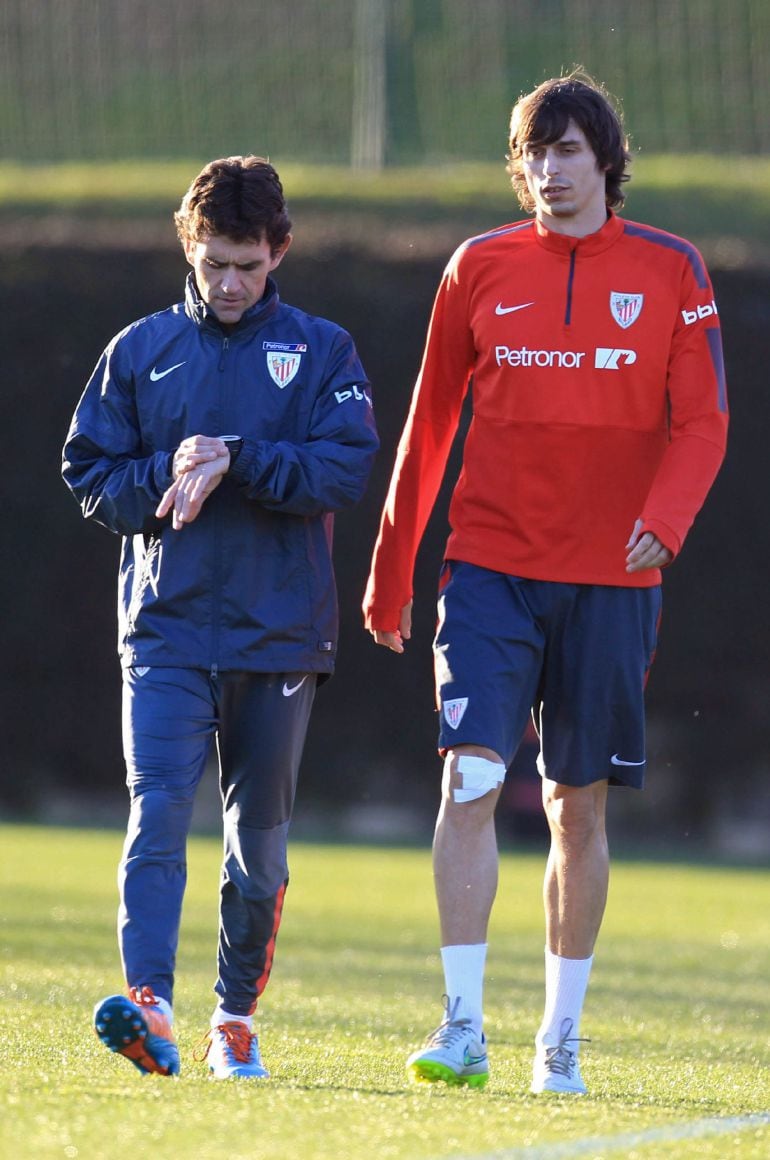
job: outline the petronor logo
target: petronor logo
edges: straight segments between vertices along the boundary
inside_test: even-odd
[[[635,351],[626,349],[614,348],[595,348],[595,368],[607,370],[617,370],[622,366],[628,366],[635,363],[637,356]]]

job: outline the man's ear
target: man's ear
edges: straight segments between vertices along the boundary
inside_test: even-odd
[[[192,265],[194,261],[195,248],[197,244],[196,241],[188,236],[185,236],[182,242],[182,244],[187,262]]]
[[[277,268],[288,250],[293,240],[293,234],[287,234],[287,236],[278,248],[272,252],[270,266],[270,273]]]

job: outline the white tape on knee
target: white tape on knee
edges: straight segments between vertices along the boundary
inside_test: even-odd
[[[506,771],[505,764],[481,757],[464,754],[457,757],[456,770],[462,777],[463,786],[453,789],[453,798],[456,803],[466,803],[480,798],[503,783]],[[452,761],[449,756],[446,761]]]

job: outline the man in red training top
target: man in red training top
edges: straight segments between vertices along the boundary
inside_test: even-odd
[[[552,843],[545,876],[545,1012],[537,1034],[532,1091],[586,1092],[578,1065],[581,1012],[607,895],[608,859],[605,818],[608,784],[642,787],[645,763],[643,689],[656,644],[662,567],[675,559],[725,455],[727,410],[719,321],[709,276],[695,247],[678,237],[618,218],[629,157],[621,119],[602,88],[581,72],[547,81],[517,102],[511,118],[509,170],[521,206],[535,216],[469,240],[452,256],[438,290],[421,367],[386,501],[364,606],[367,626],[378,643],[400,654],[409,638],[415,554],[439,489],[466,392],[472,379],[473,416],[450,509],[451,530],[441,575],[434,657],[444,775],[433,853],[446,993],[445,1019],[407,1063],[412,1079],[483,1086],[488,1077],[482,998],[488,921],[498,881],[494,807],[532,710],[540,736],[539,768]]]

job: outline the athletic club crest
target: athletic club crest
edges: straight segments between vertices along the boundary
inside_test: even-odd
[[[307,349],[307,342],[263,342],[262,346],[267,360],[267,368],[275,385],[283,390],[296,375],[303,356]]]
[[[279,388],[283,389],[293,380],[298,372],[302,357],[300,353],[293,353],[270,351],[267,355],[267,365],[271,378]]]
[[[444,716],[449,726],[453,729],[457,729],[467,708],[469,699],[467,697],[444,701],[443,706]]]
[[[642,309],[644,298],[644,294],[630,294],[618,292],[610,292],[610,308],[613,317],[621,328],[626,329],[632,325],[638,318]]]

